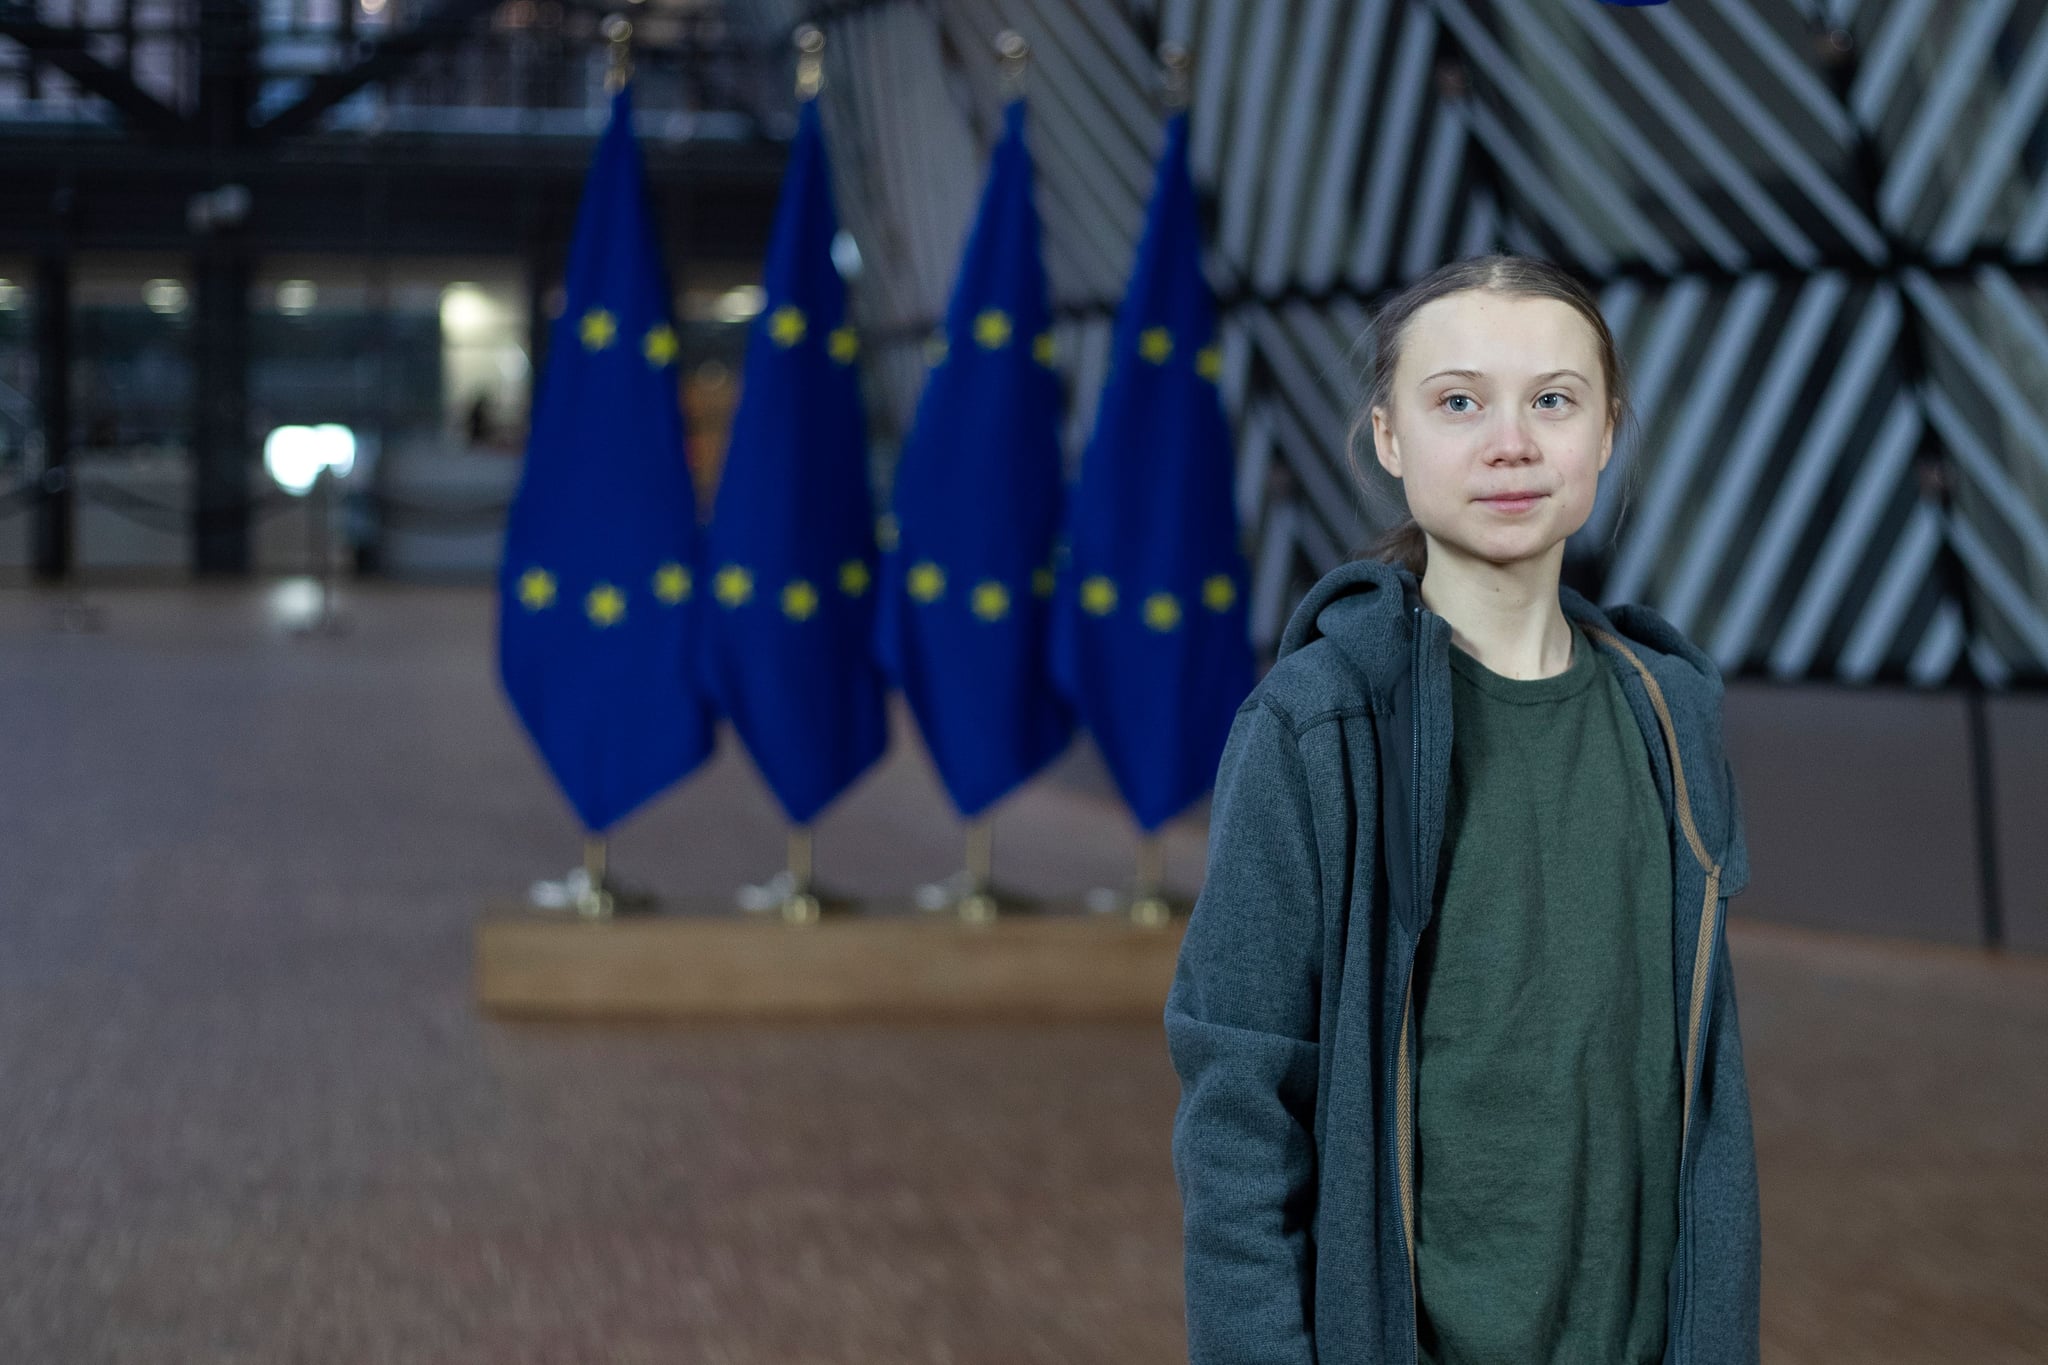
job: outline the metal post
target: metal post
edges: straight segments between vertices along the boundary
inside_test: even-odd
[[[247,381],[250,266],[240,246],[214,238],[203,243],[194,256],[193,385],[192,458],[193,480],[193,566],[199,574],[246,574],[251,567]]]
[[[246,574],[251,566],[248,423],[248,357],[250,257],[242,232],[250,204],[247,189],[221,178],[212,190],[196,198],[188,210],[192,227],[201,234],[193,259],[192,330],[194,398],[191,443],[193,477],[193,566],[199,574]],[[260,85],[255,7],[242,5],[200,5],[198,13],[198,77],[193,122],[205,149],[218,159],[236,154],[249,135],[249,111]]]
[[[38,378],[42,450],[38,504],[34,526],[35,577],[46,582],[61,582],[72,573],[74,549],[74,493],[69,441],[71,419],[69,395],[72,363],[71,296],[71,262],[66,254],[52,253],[37,260],[34,301],[36,313]]]
[[[318,600],[315,614],[299,629],[306,634],[333,636],[345,633],[345,624],[336,607],[335,560],[333,537],[337,508],[337,477],[330,467],[316,474],[315,487],[309,496],[310,535],[311,551],[315,559]]]

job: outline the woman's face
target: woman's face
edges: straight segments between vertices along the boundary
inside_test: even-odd
[[[1375,452],[1382,466],[1402,482],[1410,512],[1438,547],[1501,566],[1543,558],[1586,522],[1593,507],[1599,474],[1611,455],[1612,430],[1596,335],[1581,314],[1563,301],[1470,290],[1434,299],[1412,314],[1394,377],[1391,405],[1371,410]],[[1530,495],[1522,501],[1501,501],[1506,494]]]

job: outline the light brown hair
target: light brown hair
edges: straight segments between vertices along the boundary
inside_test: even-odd
[[[1592,293],[1575,278],[1550,260],[1526,255],[1494,254],[1464,258],[1444,265],[1399,290],[1378,309],[1364,344],[1370,348],[1368,396],[1353,421],[1347,445],[1354,473],[1365,483],[1357,454],[1360,432],[1370,441],[1372,408],[1385,406],[1391,414],[1396,368],[1413,314],[1430,301],[1469,290],[1481,290],[1508,297],[1553,299],[1570,305],[1584,317],[1595,336],[1617,442],[1635,433],[1636,421],[1613,336]],[[1404,517],[1365,550],[1366,557],[1403,565],[1420,580],[1428,564],[1425,532],[1403,507]],[[1630,480],[1625,478],[1621,493],[1626,510]]]

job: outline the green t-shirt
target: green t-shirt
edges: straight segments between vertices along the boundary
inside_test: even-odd
[[[1415,1190],[1419,1345],[1428,1365],[1657,1365],[1664,1351],[1667,1273],[1676,1237],[1681,1088],[1672,989],[1670,838],[1643,738],[1617,678],[1576,626],[1571,664],[1556,677],[1516,681],[1490,671],[1459,646],[1452,645],[1453,743],[1441,902],[1419,948],[1414,985],[1417,1037]]]

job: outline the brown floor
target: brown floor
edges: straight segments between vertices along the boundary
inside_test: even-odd
[[[0,1362],[489,1363],[1133,1365],[1182,1359],[1178,1211],[1167,1146],[1176,1088],[1157,1027],[726,1029],[511,1025],[481,1019],[468,1002],[470,923],[482,900],[565,870],[575,834],[493,689],[487,596],[457,589],[353,593],[346,638],[294,638],[291,589],[129,589],[100,591],[103,633],[53,630],[48,598],[0,594]],[[2001,1365],[2048,1358],[2048,964],[1737,923],[1731,927],[1759,1138],[1766,1215],[1766,1362]],[[777,865],[781,833],[766,798],[730,744],[720,760],[625,831],[617,859],[633,878],[665,891],[717,896]],[[893,895],[952,870],[959,837],[913,744],[823,822],[819,871],[860,895]],[[1030,892],[1067,895],[1126,875],[1129,836],[1112,806],[1072,784],[1044,782],[1003,808],[998,876]],[[1200,875],[1200,829],[1176,830],[1171,865],[1184,885]]]

